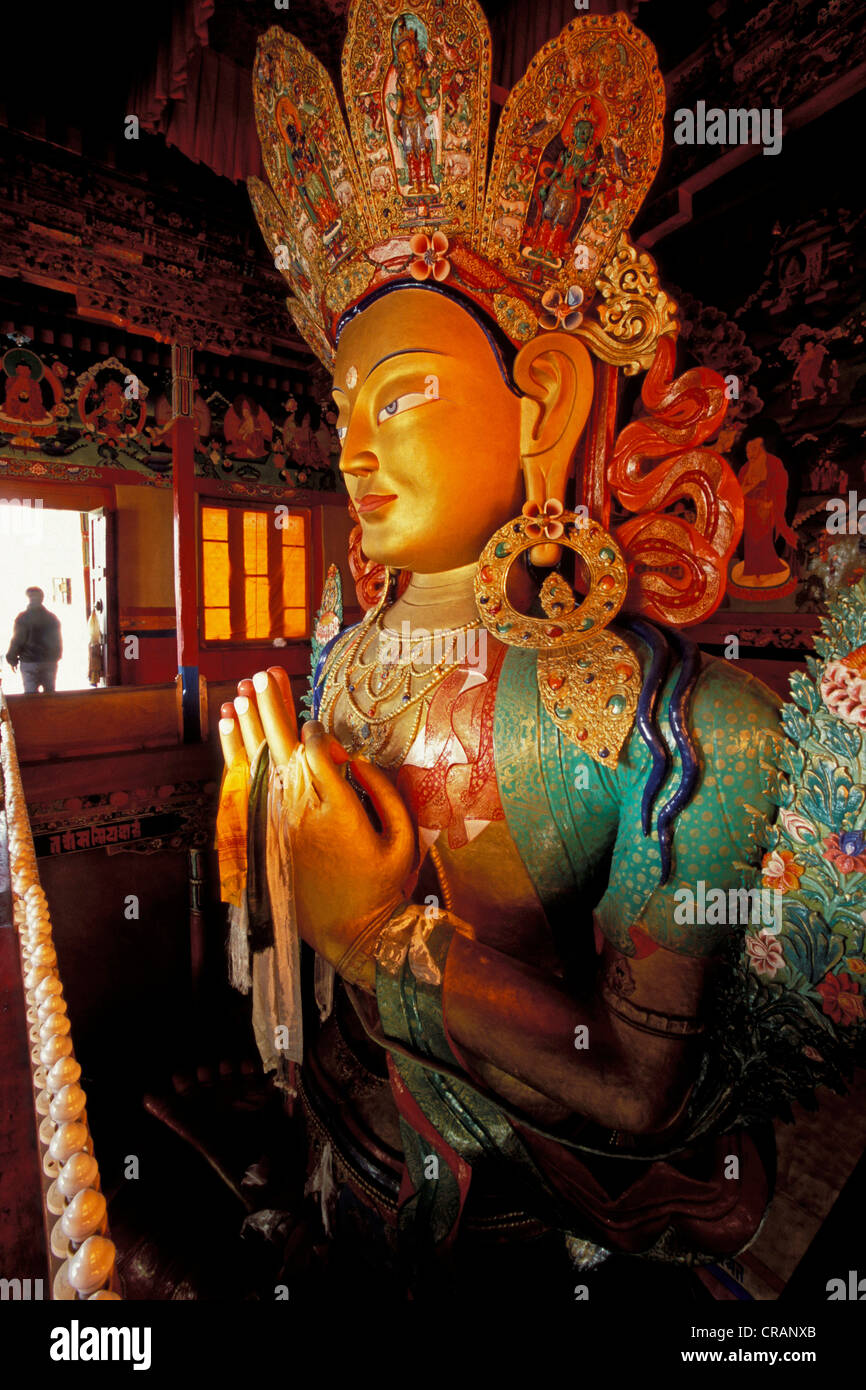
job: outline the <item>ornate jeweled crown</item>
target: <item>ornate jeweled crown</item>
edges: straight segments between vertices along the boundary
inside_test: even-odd
[[[634,275],[637,258],[624,236],[655,175],[661,153],[664,88],[651,43],[622,15],[578,18],[539,52],[505,104],[497,130],[486,191],[491,41],[485,17],[475,0],[421,0],[409,10],[388,0],[352,0],[342,65],[348,134],[332,83],[321,65],[293,36],[274,26],[260,39],[253,81],[257,123],[272,192],[257,178],[248,183],[261,230],[292,292],[287,303],[300,331],[325,365],[333,364],[336,326],[344,313],[386,282],[433,280],[476,301],[517,346],[544,329],[564,328],[595,340],[605,328],[604,314],[592,322],[586,312],[597,297],[609,298],[627,266]],[[616,365],[648,365],[646,352],[625,351],[621,334]],[[652,336],[671,327],[672,314],[660,313]],[[634,322],[624,337],[634,340]]]
[[[724,594],[728,563],[743,527],[742,493],[729,466],[706,445],[721,426],[727,403],[723,378],[703,367],[675,376],[676,306],[660,287],[652,258],[629,243],[627,231],[653,180],[661,155],[664,88],[652,44],[623,14],[578,17],[538,53],[502,108],[487,179],[491,39],[477,0],[420,0],[408,10],[401,0],[351,0],[342,64],[348,131],[329,75],[293,36],[274,26],[259,41],[253,79],[256,118],[271,189],[255,178],[248,185],[264,237],[291,290],[287,304],[301,333],[325,366],[333,366],[339,321],[382,286],[427,281],[479,305],[517,347],[545,330],[564,330],[580,338],[596,358],[594,406],[581,446],[576,498],[601,525],[609,527],[614,497],[630,516],[613,530],[629,570],[626,609],[666,623],[693,624],[717,608]],[[617,372],[648,371],[642,390],[644,413],[616,437]],[[366,608],[378,595],[383,575],[356,554],[359,599]]]

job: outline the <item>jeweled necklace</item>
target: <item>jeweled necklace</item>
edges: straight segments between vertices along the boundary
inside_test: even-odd
[[[353,734],[353,751],[361,751],[380,762],[396,719],[417,708],[410,735],[398,755],[387,759],[387,766],[400,766],[417,735],[426,704],[436,689],[461,665],[460,660],[451,660],[448,652],[424,672],[415,671],[410,637],[408,658],[394,657],[385,663],[363,660],[371,644],[368,640],[375,629],[378,634],[377,642],[386,632],[392,642],[401,642],[400,634],[385,628],[383,608],[374,609],[362,623],[356,635],[337,658],[327,676],[320,717],[328,730],[333,733],[333,713],[339,693],[344,691],[348,708],[347,719]],[[430,635],[431,640],[454,638],[479,626],[479,622],[470,622],[454,628],[440,629]],[[425,679],[425,685],[413,692],[413,680]],[[378,675],[379,685],[374,689],[372,682]],[[367,708],[362,702],[365,694],[370,703]],[[387,681],[396,672],[396,680]],[[390,706],[382,712],[385,701]],[[390,703],[396,695],[396,704]]]

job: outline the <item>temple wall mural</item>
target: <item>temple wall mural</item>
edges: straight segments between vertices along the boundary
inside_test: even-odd
[[[171,419],[171,377],[145,363],[140,346],[125,361],[113,355],[90,361],[81,350],[40,356],[27,345],[26,334],[14,328],[7,336],[13,343],[3,355],[3,401],[0,407],[0,473],[7,478],[31,477],[69,481],[97,481],[116,471],[136,473],[158,486],[161,479],[170,484],[172,457],[168,430]],[[231,364],[231,360],[201,366],[194,384],[195,464],[200,478],[277,485],[282,493],[293,488],[337,492],[339,450],[328,400],[317,401],[309,392],[321,384],[286,378],[278,385],[274,375]]]

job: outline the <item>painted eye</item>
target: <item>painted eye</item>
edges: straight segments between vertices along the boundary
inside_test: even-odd
[[[390,418],[423,404],[432,397],[422,392],[413,392],[399,397],[389,403],[378,413],[377,421],[378,425]]]

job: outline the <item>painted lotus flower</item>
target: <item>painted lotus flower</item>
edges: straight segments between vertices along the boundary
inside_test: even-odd
[[[749,963],[754,972],[759,975],[765,975],[772,978],[780,968],[784,967],[785,962],[781,945],[776,936],[762,932],[757,935],[749,935],[746,939],[746,950],[750,958]]]
[[[866,1018],[866,1003],[861,994],[860,985],[844,972],[837,975],[828,975],[817,987],[817,991],[821,995],[823,1012],[835,1022],[847,1026]]]
[[[806,868],[797,862],[792,852],[785,850],[775,850],[766,854],[762,861],[762,880],[764,886],[773,888],[782,893],[799,888],[799,881]]]
[[[448,238],[441,231],[435,231],[431,238],[422,232],[413,236],[410,241],[411,252],[415,258],[409,267],[411,276],[418,281],[424,281],[432,275],[437,282],[441,282],[448,278],[451,270],[450,262],[445,258],[449,247]]]
[[[548,499],[542,509],[536,501],[529,501],[522,507],[522,514],[530,519],[525,527],[525,535],[528,541],[538,542],[543,538],[554,542],[564,535],[564,524],[559,520],[564,510],[563,504],[556,499]]]
[[[794,841],[801,844],[812,842],[817,838],[814,826],[807,820],[796,812],[786,808],[780,808],[778,819],[783,827]]]
[[[323,645],[339,633],[340,627],[340,621],[335,613],[328,611],[321,614],[316,624],[315,631],[316,641]]]
[[[583,316],[578,307],[583,301],[583,291],[577,285],[571,285],[564,298],[557,289],[548,290],[541,298],[542,312],[537,316],[541,327],[548,330],[562,328],[571,333],[581,324]]]
[[[844,831],[839,834],[833,834],[824,841],[824,857],[836,866],[843,875],[855,872],[866,872],[866,834],[861,831]]]
[[[850,652],[842,659],[829,662],[822,679],[820,688],[822,700],[827,708],[845,722],[866,729],[866,643]]]

